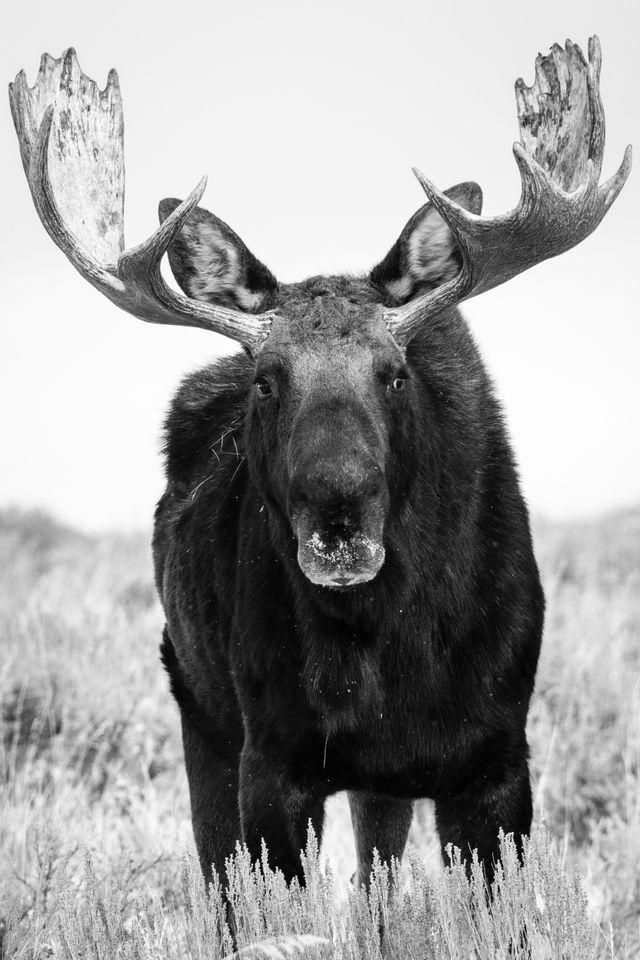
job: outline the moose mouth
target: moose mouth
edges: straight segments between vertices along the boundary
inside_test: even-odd
[[[374,579],[384,563],[385,549],[380,536],[368,535],[364,532],[323,533],[309,522],[308,518],[303,518],[296,524],[298,541],[298,563],[305,576],[314,584],[333,589],[344,590]]]

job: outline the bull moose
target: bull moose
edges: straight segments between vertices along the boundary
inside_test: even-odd
[[[525,727],[541,641],[544,604],[527,514],[500,408],[458,304],[577,244],[595,229],[623,187],[631,165],[630,147],[616,175],[600,186],[605,124],[599,92],[600,47],[592,37],[587,58],[570,42],[537,59],[534,85],[515,84],[521,140],[513,146],[523,188],[517,208],[503,216],[481,217],[482,190],[469,181],[442,192],[415,170],[429,201],[412,216],[387,254],[366,276],[316,276],[296,284],[279,283],[228,225],[199,206],[204,181],[185,199],[160,202],[160,226],[146,243],[124,250],[122,112],[117,76],[113,71],[103,92],[81,72],[73,49],[57,61],[45,54],[33,89],[21,72],[9,91],[23,162],[36,208],[49,234],[83,276],[119,306],[145,321],[205,327],[233,339],[244,349],[185,378],[166,420],[166,491],[157,506],[153,546],[158,589],[166,617],[161,653],[180,711],[195,838],[203,872],[220,871],[239,838],[259,857],[262,837],[287,878],[297,877],[309,819],[321,836],[325,798],[347,790],[357,844],[359,880],[367,881],[375,846],[383,859],[402,856],[416,797],[433,798],[440,843],[477,852],[489,878],[498,852],[499,829],[522,836],[530,830],[532,806]],[[165,251],[182,294],[165,283],[159,269]]]

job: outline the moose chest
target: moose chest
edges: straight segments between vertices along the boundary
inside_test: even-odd
[[[329,715],[325,723],[326,735],[323,764],[330,777],[335,776],[343,789],[353,785],[375,792],[409,797],[433,795],[457,774],[457,769],[469,762],[476,746],[486,735],[467,694],[460,695],[468,686],[462,669],[456,679],[445,659],[438,662],[427,637],[416,642],[385,645],[380,657],[377,689],[365,692],[344,719]]]
[[[339,629],[319,639],[310,627],[306,636],[297,636],[300,652],[295,671],[286,669],[290,662],[287,654],[262,663],[259,686],[254,685],[245,716],[248,736],[276,762],[281,763],[299,776],[323,784],[328,793],[345,789],[365,789],[400,796],[432,795],[464,763],[485,733],[469,711],[468,682],[464,665],[436,650],[426,628],[414,637],[398,632],[368,644],[364,638],[341,636]]]

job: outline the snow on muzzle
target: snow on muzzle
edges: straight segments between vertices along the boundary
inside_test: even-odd
[[[302,571],[313,584],[333,588],[346,588],[370,581],[376,576],[384,563],[385,551],[382,541],[382,519],[366,526],[370,529],[349,531],[343,528],[340,533],[325,531],[306,510],[298,519],[295,528],[298,544],[297,560]]]

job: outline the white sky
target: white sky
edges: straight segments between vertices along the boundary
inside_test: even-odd
[[[320,272],[363,271],[382,258],[424,196],[409,169],[416,164],[441,187],[475,178],[485,191],[485,213],[500,213],[516,205],[520,185],[510,147],[517,134],[513,81],[520,75],[531,84],[535,55],[569,36],[586,50],[587,36],[597,31],[603,46],[603,96],[607,118],[606,177],[618,166],[628,141],[640,148],[636,44],[640,25],[637,3],[542,0],[531,7],[511,2],[319,2],[114,2],[105,5],[37,0],[3,12],[0,63],[7,82],[24,66],[32,84],[43,50],[57,57],[70,44],[77,48],[82,68],[103,86],[110,66],[118,67],[126,112],[127,244],[138,243],[155,228],[158,199],[187,194],[205,171],[210,179],[203,203],[237,230],[255,254],[285,282]],[[3,312],[0,347],[0,505],[43,506],[85,527],[148,526],[162,485],[158,432],[172,391],[183,373],[232,347],[221,338],[201,331],[147,325],[120,311],[84,282],[47,237],[32,206],[7,108],[0,126],[4,229],[0,232]],[[640,326],[635,285],[640,265],[638,169],[603,223],[582,246],[465,305],[466,314],[503,400],[530,507],[553,516],[576,516],[640,500]]]

